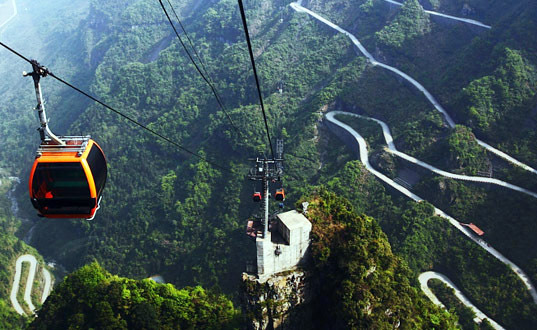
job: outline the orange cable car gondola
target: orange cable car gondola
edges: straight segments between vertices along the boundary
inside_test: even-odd
[[[106,158],[97,143],[88,137],[64,137],[65,145],[56,145],[47,140],[40,146],[30,174],[29,188],[32,205],[38,210],[40,216],[48,218],[79,218],[92,219],[99,206],[106,181],[107,171]]]
[[[81,218],[92,220],[99,207],[107,176],[107,165],[105,156],[99,145],[88,136],[73,136],[59,137],[53,134],[48,126],[48,121],[42,100],[41,90],[39,82],[41,77],[46,77],[49,73],[48,69],[31,60],[33,69],[31,73],[23,73],[24,76],[29,76],[33,77],[36,94],[38,115],[41,125],[39,129],[41,141],[30,175],[29,184],[29,192],[32,205],[39,211],[38,215],[47,218]]]
[[[256,202],[260,202],[262,199],[262,194],[259,192],[254,192],[253,197],[253,201]]]
[[[280,188],[276,190],[275,195],[275,200],[280,201],[280,202],[285,200],[285,192],[283,188]]]

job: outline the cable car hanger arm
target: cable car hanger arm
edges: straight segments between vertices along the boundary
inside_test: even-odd
[[[53,142],[58,145],[65,145],[65,143],[51,131],[48,125],[48,121],[43,101],[41,88],[40,85],[40,78],[45,77],[50,73],[48,69],[40,64],[35,60],[31,60],[30,63],[32,64],[33,72],[29,73],[24,71],[23,74],[24,77],[30,76],[33,78],[36,95],[37,103],[36,109],[38,113],[40,123],[40,127],[39,129],[41,141],[44,142],[47,135]]]
[[[47,74],[63,84],[71,88],[111,111],[122,117],[128,121],[136,125],[152,134],[173,145],[179,149],[208,163],[227,172],[233,173],[233,171],[229,168],[222,166],[215,162],[203,157],[196,153],[187,149],[176,142],[159,133],[117,110],[108,105],[80,89],[64,80],[47,70]],[[27,62],[31,64],[31,61],[4,43],[0,41],[0,45]]]

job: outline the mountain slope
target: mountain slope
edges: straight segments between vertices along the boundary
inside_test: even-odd
[[[174,2],[235,123],[243,130],[241,135],[235,131],[184,54],[156,2],[93,0],[85,10],[83,5],[72,20],[47,14],[47,24],[38,25],[48,43],[38,52],[22,47],[61,76],[65,76],[110,104],[170,138],[231,170],[227,172],[191,157],[83,99],[46,78],[43,83],[54,130],[61,134],[91,134],[104,148],[111,168],[102,208],[94,222],[37,221],[33,244],[48,258],[54,258],[71,270],[96,259],[112,273],[141,279],[157,273],[176,285],[220,286],[226,292],[235,293],[246,259],[254,254],[243,235],[245,220],[259,212],[249,198],[255,186],[243,179],[250,165],[246,159],[267,154],[267,143],[235,0]],[[382,119],[392,127],[398,148],[420,159],[426,159],[443,169],[472,173],[492,169],[493,175],[531,189],[537,187],[536,179],[475,147],[476,134],[530,163],[535,163],[534,113],[535,21],[535,3],[525,0],[519,2],[472,0],[477,17],[494,27],[490,30],[477,30],[462,23],[445,24],[430,18],[427,28],[402,41],[400,47],[390,47],[379,41],[376,34],[389,29],[391,35],[404,34],[396,25],[401,9],[382,0],[310,0],[302,3],[355,34],[375,56],[417,78],[465,127],[452,132],[422,94],[390,73],[370,64],[357,53],[347,37],[289,8],[289,1],[245,1],[272,135],[285,137],[285,184],[290,204],[311,190],[310,185],[325,181],[338,188],[337,193],[354,196],[352,203],[379,220],[395,249],[416,273],[437,266],[501,323],[517,328],[535,324],[534,310],[516,277],[480,252],[467,253],[470,246],[437,222],[425,205],[409,205],[394,194],[357,193],[371,184],[344,165],[353,155],[317,123],[324,110],[339,108]],[[473,221],[486,231],[486,240],[514,260],[537,281],[533,200],[483,186],[445,181],[417,171],[420,182],[413,188],[436,205],[464,221]],[[18,76],[28,65],[2,55],[0,65],[9,74],[0,86],[0,113],[7,119],[0,124],[0,136],[10,148],[0,148],[0,158],[14,174],[25,177],[38,140],[30,110],[34,103],[32,85]],[[423,1],[457,16],[467,1]],[[387,160],[379,153],[379,162],[391,176],[412,168],[409,164]],[[22,207],[29,216],[35,214],[22,187],[18,190]],[[469,114],[473,106],[490,127],[481,129]],[[25,33],[10,34],[11,42],[23,42]],[[65,29],[45,29],[68,20]],[[424,18],[417,9],[407,14]]]
[[[456,329],[456,319],[435,307],[415,288],[411,286],[411,273],[403,261],[392,254],[391,248],[386,236],[382,231],[375,220],[369,217],[356,215],[351,204],[346,200],[321,188],[317,193],[309,198],[308,217],[312,223],[312,239],[311,252],[313,257],[314,275],[320,283],[320,291],[313,299],[315,324],[320,328],[351,329],[400,327],[404,329],[431,328]]]
[[[169,284],[158,284],[148,279],[139,281],[113,276],[107,272],[96,263],[92,263],[79,269],[68,276],[63,281],[54,291],[28,329],[63,329],[73,327],[79,328],[150,329],[175,329],[184,328],[217,329],[231,328],[237,319],[237,312],[234,308],[232,303],[224,297],[210,293],[200,287],[183,289],[179,290]]]

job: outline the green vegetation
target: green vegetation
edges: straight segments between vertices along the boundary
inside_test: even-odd
[[[484,319],[479,325],[475,323],[474,319],[476,315],[470,308],[461,303],[459,299],[454,294],[454,290],[446,285],[442,282],[436,279],[433,279],[428,282],[429,287],[441,302],[449,309],[450,313],[457,315],[459,319],[458,322],[463,329],[486,330],[490,330],[494,329],[488,319]]]
[[[424,14],[417,1],[406,1],[405,7],[389,10],[390,5],[381,0],[309,1],[308,6],[356,35],[374,55],[418,79],[463,125],[452,131],[421,93],[384,69],[369,65],[362,56],[357,56],[349,39],[304,14],[295,14],[286,1],[245,1],[272,137],[285,136],[285,184],[289,206],[319,182],[350,200],[356,212],[377,218],[396,252],[409,267],[411,285],[419,272],[435,268],[452,278],[483,310],[503,324],[513,328],[536,328],[534,306],[519,280],[510,270],[469,242],[443,220],[433,215],[431,205],[411,203],[387,190],[362,168],[342,144],[317,122],[321,112],[333,109],[353,111],[384,120],[392,129],[398,149],[446,170],[469,174],[494,168],[494,175],[537,187],[528,173],[514,169],[476,147],[474,134],[531,164],[537,164],[535,75],[537,62],[536,1],[434,0],[430,4],[457,16],[466,2],[476,11],[467,15],[495,25],[490,31],[461,24],[445,25]],[[36,17],[26,16],[40,33],[6,30],[6,41],[22,52],[35,57],[57,74],[175,141],[231,170],[227,172],[176,150],[47,78],[42,81],[53,130],[59,134],[90,134],[103,146],[109,162],[109,178],[101,209],[95,221],[39,221],[32,244],[48,258],[54,259],[71,271],[96,259],[111,273],[141,279],[157,273],[179,287],[201,285],[238,296],[239,275],[254,252],[244,236],[245,220],[257,212],[257,206],[250,203],[252,184],[243,179],[250,165],[246,158],[264,155],[268,149],[235,0],[217,1],[178,0],[174,2],[234,122],[242,129],[242,135],[235,131],[184,54],[156,1],[57,1],[58,15],[52,15],[54,8],[37,3],[27,6]],[[442,180],[422,173],[422,180],[415,188],[416,192],[459,219],[476,223],[486,231],[487,240],[522,267],[537,284],[534,201],[506,191]],[[19,77],[29,67],[8,55],[0,57],[0,66],[7,82],[0,85],[0,136],[8,147],[0,149],[0,165],[13,174],[26,179],[37,142],[32,83]],[[23,182],[16,193],[23,213],[34,216]],[[12,218],[1,225],[22,237],[27,229]],[[10,236],[1,264],[7,266],[18,241]],[[370,144],[376,144],[381,131],[371,126],[364,133]],[[347,225],[353,233],[359,228],[356,218]],[[401,269],[395,263],[382,270]],[[276,91],[281,81],[284,89],[281,95]],[[389,163],[397,171],[402,163]],[[341,251],[360,259],[342,246]],[[351,324],[354,316],[343,316]],[[398,276],[384,273],[389,280]]]
[[[429,20],[429,14],[424,11],[418,0],[406,0],[400,10],[392,21],[380,31],[375,34],[376,41],[384,46],[390,47],[394,49],[398,49],[404,46],[407,40],[411,40],[422,36],[431,31],[431,24]]]
[[[537,210],[535,199],[525,195],[486,185],[475,185],[438,177],[432,177],[416,185],[416,192],[421,196],[448,213],[463,222],[472,222],[479,226],[485,233],[485,240],[499,250],[529,273],[530,277],[533,281],[537,280],[535,273],[537,269],[537,259],[533,253],[527,253],[537,247],[534,237],[535,227],[534,215]],[[506,237],[516,237],[516,242],[506,239]]]
[[[525,5],[523,2],[517,3],[507,0],[495,0],[492,7],[491,2],[487,0],[429,0],[432,7],[437,11],[461,17],[482,20],[486,23],[492,23],[496,22],[507,14],[518,10]]]
[[[340,196],[347,198],[357,214],[367,214],[379,220],[379,224],[388,237],[395,253],[404,259],[413,273],[415,283],[417,287],[417,277],[421,272],[434,269],[448,276],[465,294],[473,302],[488,315],[505,326],[519,328],[533,328],[536,322],[533,316],[537,307],[533,304],[528,292],[516,275],[505,265],[467,239],[444,219],[434,215],[433,206],[426,202],[410,202],[398,194],[391,196],[387,194],[385,189],[357,160],[349,163],[333,177],[327,178],[326,186]],[[466,198],[463,202],[479,205],[479,195]],[[432,196],[424,196],[440,208],[449,210]],[[478,209],[497,209],[497,207],[487,206]],[[522,247],[520,258],[527,251]],[[453,205],[458,206],[460,201],[453,201]],[[531,233],[535,231],[531,228],[526,228]],[[524,209],[518,213],[526,213]],[[528,237],[524,242],[530,242]],[[421,195],[421,190],[416,192]]]
[[[17,258],[21,255],[26,254],[31,254],[35,256],[42,262],[42,259],[36,250],[26,244],[14,235],[20,225],[20,220],[16,220],[11,213],[11,208],[10,201],[7,197],[8,191],[12,189],[13,183],[3,174],[0,168],[0,267],[0,321],[0,329],[19,329],[25,326],[29,319],[16,313],[11,304],[9,297],[11,292],[15,271],[15,266]],[[23,263],[23,273],[21,279],[21,287],[26,282],[28,263]],[[37,302],[41,292],[32,295],[33,301]],[[23,302],[22,298],[24,290],[19,290],[19,301]],[[23,309],[26,304],[22,303]]]
[[[255,211],[250,203],[251,183],[243,181],[249,165],[246,158],[261,155],[267,151],[263,122],[258,108],[246,49],[234,1],[223,1],[213,6],[223,21],[210,24],[222,24],[224,28],[205,31],[211,12],[200,11],[189,27],[198,32],[192,36],[234,121],[242,131],[241,135],[232,128],[203,81],[195,71],[175,39],[157,56],[150,56],[156,46],[155,40],[166,40],[171,28],[161,19],[159,24],[147,25],[155,15],[163,17],[159,7],[143,2],[111,6],[101,1],[94,1],[87,22],[81,22],[88,48],[96,48],[102,58],[95,70],[95,80],[91,88],[99,97],[191,150],[195,150],[232,171],[228,172],[178,152],[167,144],[129,126],[115,116],[95,106],[90,106],[69,129],[73,132],[90,132],[105,150],[109,164],[109,179],[101,210],[93,223],[45,221],[37,225],[33,242],[46,256],[52,256],[70,270],[95,259],[113,273],[139,278],[159,273],[178,286],[191,285],[217,286],[228,292],[235,292],[239,283],[238,278],[251,251],[244,253],[244,220]],[[286,8],[284,25],[270,21],[279,16],[279,7],[274,8],[273,16],[257,15],[259,8],[249,6],[248,17],[265,17],[266,21],[254,21],[256,26],[271,24],[255,32],[254,47],[259,50],[263,42],[271,41],[258,59],[273,136],[286,135],[286,178],[291,196],[297,196],[316,173],[319,160],[314,140],[316,118],[304,99],[311,100],[311,93],[323,87],[325,78],[353,56],[351,49],[336,47],[346,38],[340,35],[327,36],[305,17],[294,17]],[[108,34],[100,34],[103,27],[91,25],[99,11],[121,12],[120,19],[107,21]],[[272,94],[280,80],[284,81],[285,94]],[[141,8],[149,14],[143,17],[128,16]],[[131,27],[131,19],[138,25],[135,39]],[[92,54],[84,60],[92,62]]]
[[[480,172],[488,173],[492,171],[491,164],[484,149],[478,145],[475,137],[469,128],[458,124],[454,130],[448,131],[444,130],[438,116],[432,114],[418,123],[413,122],[403,126],[404,133],[397,141],[398,150],[406,149],[408,154],[415,155],[420,159],[452,172],[470,175],[476,175]],[[379,124],[367,119],[341,115],[336,117],[350,126],[367,140],[371,161],[385,173],[394,178],[395,167],[383,168],[383,164],[378,164],[376,160],[386,147],[386,142]],[[386,154],[380,156],[386,159]]]
[[[512,150],[521,157],[532,164],[537,164],[537,157],[531,149],[535,147],[535,131],[534,120],[536,115],[534,110],[537,103],[537,71],[534,64],[524,57],[523,52],[506,48],[499,48],[495,56],[497,64],[492,73],[472,81],[461,92],[459,98],[455,104],[462,118],[481,135],[485,136],[489,141],[506,141],[502,143],[507,146],[513,146]],[[512,127],[519,128],[513,132]]]
[[[472,175],[477,175],[479,170],[485,170],[489,169],[491,165],[487,158],[485,149],[478,145],[475,138],[470,129],[464,126],[457,125],[447,139],[450,158],[447,158],[451,168],[455,169],[455,173],[462,170],[467,174]]]
[[[478,330],[479,326],[473,321],[475,314],[470,308],[461,303],[459,299],[454,295],[454,290],[446,285],[441,280],[434,279],[429,280],[428,285],[431,290],[437,297],[446,307],[450,312],[457,315],[459,319],[458,321],[463,329],[471,329]]]
[[[384,328],[399,327],[411,329],[430,328],[455,329],[456,318],[436,307],[411,286],[411,272],[400,258],[393,255],[387,238],[373,218],[357,215],[348,201],[322,188],[309,198],[308,217],[313,224],[311,252],[313,257],[314,275],[320,283],[320,290],[314,298],[315,302],[314,322],[319,328],[350,329],[361,329],[373,327]]]
[[[11,303],[6,300],[0,299],[0,321],[1,319],[0,329],[24,329],[29,321],[27,317],[21,316],[12,309]]]
[[[236,327],[238,319],[238,313],[231,302],[223,296],[208,292],[201,287],[187,288],[179,290],[170,284],[158,284],[148,279],[139,281],[113,276],[107,272],[95,262],[83,267],[66,277],[60,285],[56,288],[38,313],[38,317],[30,324],[30,329],[104,328],[111,329],[188,329],[192,328],[201,329],[224,329]]]
[[[520,52],[505,47],[499,56],[498,65],[492,75],[483,77],[479,79],[472,81],[467,87],[462,90],[461,109],[464,109],[466,119],[481,132],[487,132],[491,133],[492,129],[498,128],[497,121],[502,121],[513,122],[515,118],[521,116],[520,111],[527,108],[528,104],[536,94],[537,88],[537,70],[522,57]]]

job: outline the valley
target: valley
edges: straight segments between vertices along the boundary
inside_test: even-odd
[[[288,196],[282,210],[291,210],[302,197],[325,188],[346,199],[354,212],[374,218],[386,235],[392,250],[408,266],[411,287],[421,291],[419,275],[432,271],[442,273],[497,327],[529,329],[537,325],[537,263],[534,214],[537,210],[537,154],[534,147],[537,99],[537,54],[531,29],[536,26],[537,5],[525,0],[515,3],[447,0],[429,1],[353,0],[345,2],[333,0],[253,0],[245,2],[271,137],[284,140],[284,173],[282,185]],[[138,0],[109,3],[101,0],[33,4],[22,0],[18,8],[28,8],[0,29],[0,40],[35,58],[61,77],[202,158],[196,158],[138,128],[50,78],[41,79],[52,129],[59,134],[89,134],[103,147],[109,166],[109,177],[98,216],[93,221],[38,219],[27,197],[27,178],[38,140],[31,82],[19,76],[29,66],[1,49],[0,69],[7,77],[0,84],[0,136],[12,148],[0,148],[0,164],[10,176],[22,178],[18,187],[4,191],[0,223],[13,246],[0,254],[13,269],[0,301],[5,301],[14,283],[17,257],[32,254],[39,265],[54,259],[70,273],[97,260],[77,276],[110,274],[142,281],[156,273],[178,288],[200,286],[225,294],[238,306],[240,275],[255,256],[255,249],[243,233],[247,220],[260,216],[250,194],[260,188],[245,179],[251,159],[270,152],[235,0],[209,1],[177,0],[172,2],[194,46],[207,74],[222,98],[225,112],[190,62],[157,3]],[[466,226],[472,222],[484,231],[482,238]],[[143,287],[147,284],[120,279],[121,285]],[[38,273],[46,287],[52,282],[47,275]],[[35,262],[23,259],[23,271]],[[24,242],[33,246],[38,253],[29,253]],[[49,290],[34,289],[34,298]],[[33,20],[42,11],[47,19]]]

